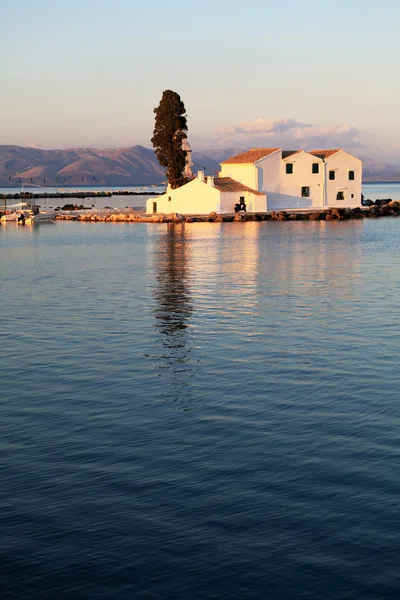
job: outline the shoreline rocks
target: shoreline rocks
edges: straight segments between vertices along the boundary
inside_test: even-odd
[[[87,211],[83,214],[60,214],[56,216],[56,220],[70,220],[86,222],[105,222],[178,223],[208,222],[213,223],[232,222],[267,221],[342,221],[355,219],[374,218],[393,216],[400,216],[400,201],[391,201],[390,203],[365,207],[345,208],[338,208],[309,212],[274,211],[265,213],[249,213],[220,215],[214,212],[207,215],[183,215],[176,213],[166,215],[164,214],[145,215],[139,212],[127,213],[99,213]]]

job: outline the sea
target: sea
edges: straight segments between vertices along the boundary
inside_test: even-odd
[[[119,209],[132,207],[136,210],[141,210],[145,209],[147,199],[165,192],[165,188],[161,185],[154,185],[150,186],[134,186],[123,188],[117,186],[111,187],[97,186],[73,187],[50,187],[24,186],[23,190],[34,194],[65,193],[72,194],[76,192],[82,193],[89,192],[111,192],[112,196],[106,196],[90,197],[85,200],[81,197],[73,198],[42,198],[38,201],[43,209],[47,209],[61,207],[65,204],[77,203],[79,205],[83,204],[88,207],[101,208],[109,207]],[[371,183],[363,184],[362,191],[365,199],[370,199],[374,201],[379,198],[390,198],[394,200],[400,200],[400,182],[398,183]],[[21,191],[21,187],[0,187],[0,194],[19,194]],[[1,207],[4,205],[4,200],[0,200]],[[8,204],[12,201],[8,200]]]
[[[3,600],[259,599],[264,600],[397,600],[400,596],[400,370],[399,365],[400,221],[395,218],[341,222],[280,222],[151,224],[57,222],[53,224],[19,227],[12,223],[0,226],[1,287],[0,370],[1,379],[0,542],[0,587]]]

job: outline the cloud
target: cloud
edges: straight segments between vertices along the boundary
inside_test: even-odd
[[[241,123],[218,128],[217,133],[237,134],[236,135],[252,133],[271,135],[275,133],[282,133],[293,129],[313,127],[311,125],[298,122],[292,119],[281,119],[275,120],[271,119],[259,118],[252,122]]]
[[[23,146],[28,147],[35,149],[43,149],[44,147],[43,145],[37,142],[33,141],[32,141],[28,143],[24,143]]]
[[[348,125],[336,125],[338,126],[324,127],[314,126],[308,129],[298,129],[294,131],[293,140],[298,140],[301,148],[306,149],[330,147],[338,147],[359,148],[365,146],[358,138],[364,133],[355,127]]]
[[[282,147],[286,149],[303,149],[308,150],[316,148],[342,147],[350,150],[364,148],[365,144],[363,138],[364,132],[353,126],[346,124],[342,125],[322,126],[297,121],[293,119],[275,119],[257,118],[256,121],[226,125],[218,128],[208,136],[196,140],[198,147],[211,147],[219,148],[240,146],[241,147],[252,147],[263,146]]]

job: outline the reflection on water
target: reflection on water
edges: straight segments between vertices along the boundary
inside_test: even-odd
[[[157,301],[157,306],[155,310],[156,321],[160,332],[165,336],[164,344],[168,347],[182,347],[183,339],[181,333],[187,326],[188,321],[192,313],[192,304],[190,291],[188,287],[188,274],[187,255],[188,249],[185,243],[185,225],[177,226],[170,224],[165,235],[160,237],[157,248],[155,262],[156,276],[158,284],[155,289],[154,294]]]
[[[153,357],[160,361],[158,368],[162,370],[161,376],[169,376],[171,384],[170,396],[175,400],[187,400],[186,396],[188,392],[188,380],[192,375],[191,355],[192,349],[190,335],[188,329],[193,309],[192,299],[189,284],[188,245],[185,241],[185,224],[178,225],[169,224],[163,233],[158,239],[154,254],[154,266],[156,282],[153,289],[153,294],[156,304],[154,311],[156,329],[160,335],[158,342],[161,346],[159,355]]]
[[[272,238],[268,253],[264,258],[268,268],[268,278],[271,294],[287,298],[288,294],[296,298],[303,297],[309,304],[314,297],[319,302],[325,302],[330,303],[335,301],[335,296],[342,297],[344,288],[347,297],[354,294],[358,299],[360,273],[359,266],[363,246],[360,239],[363,231],[361,221],[353,221],[346,223],[330,237],[335,225],[323,221],[311,223],[306,231],[297,223],[293,223],[287,230],[269,231]]]

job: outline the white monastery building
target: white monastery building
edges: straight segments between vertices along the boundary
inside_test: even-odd
[[[265,193],[258,191],[228,177],[206,177],[203,171],[199,171],[196,177],[181,187],[174,190],[168,188],[166,193],[154,199],[149,199],[146,204],[146,212],[168,214],[173,213],[202,215],[214,212],[221,214],[234,212],[234,205],[245,201],[247,212],[266,212],[267,206]]]
[[[352,208],[361,205],[362,161],[341,149],[315,150],[309,152],[298,150],[285,151],[280,148],[255,148],[232,157],[222,162],[219,177],[205,177],[201,170],[196,177],[180,188],[175,190],[167,189],[166,194],[147,202],[147,213],[170,213],[175,212],[186,214],[233,213],[235,204],[245,202],[247,212],[261,212],[275,210],[341,208]]]

